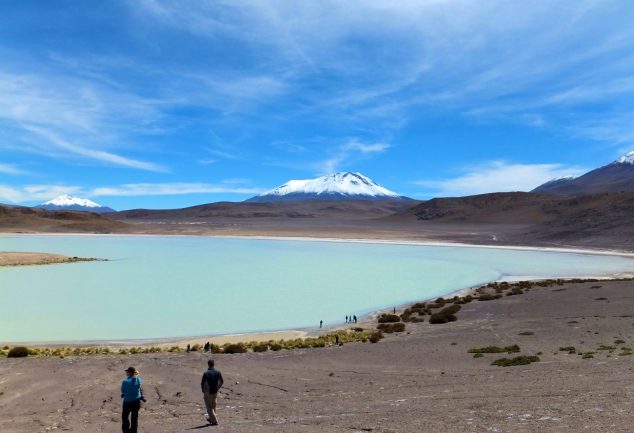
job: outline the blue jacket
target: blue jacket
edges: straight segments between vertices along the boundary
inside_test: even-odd
[[[128,377],[122,381],[121,388],[121,392],[123,396],[123,402],[131,402],[139,400],[142,398],[142,394],[141,385],[142,381],[141,377]]]

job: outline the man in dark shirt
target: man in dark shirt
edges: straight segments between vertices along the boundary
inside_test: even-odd
[[[203,373],[201,384],[201,389],[203,394],[208,416],[208,420],[211,425],[217,425],[218,423],[215,410],[218,391],[223,386],[223,379],[222,375],[218,370],[214,369],[214,360],[210,359],[208,362],[208,370]]]

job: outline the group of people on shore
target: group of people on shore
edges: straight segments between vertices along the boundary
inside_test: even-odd
[[[134,367],[128,367],[125,371],[126,377],[121,384],[121,398],[123,399],[122,414],[122,433],[137,433],[138,425],[138,414],[141,407],[141,402],[145,402],[146,400],[143,394],[142,383],[143,382],[139,371]],[[207,420],[210,425],[218,425],[216,410],[217,395],[224,382],[222,375],[219,371],[214,368],[214,359],[208,360],[208,369],[203,373],[201,383],[201,389],[207,412]]]

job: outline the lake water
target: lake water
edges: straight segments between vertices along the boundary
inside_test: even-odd
[[[23,267],[0,268],[0,342],[31,341],[51,341],[195,336],[308,327],[316,327],[321,319],[326,326],[343,323],[345,315],[361,315],[377,309],[444,295],[459,289],[508,276],[552,277],[609,274],[634,270],[634,260],[622,257],[497,249],[356,243],[216,238],[211,237],[109,236],[20,236],[0,235],[0,251],[34,251],[58,253],[73,256],[106,258],[111,261]]]

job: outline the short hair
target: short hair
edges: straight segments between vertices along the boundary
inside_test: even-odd
[[[208,362],[208,366],[211,368],[215,367],[214,366],[214,361],[213,359],[209,359]]]

